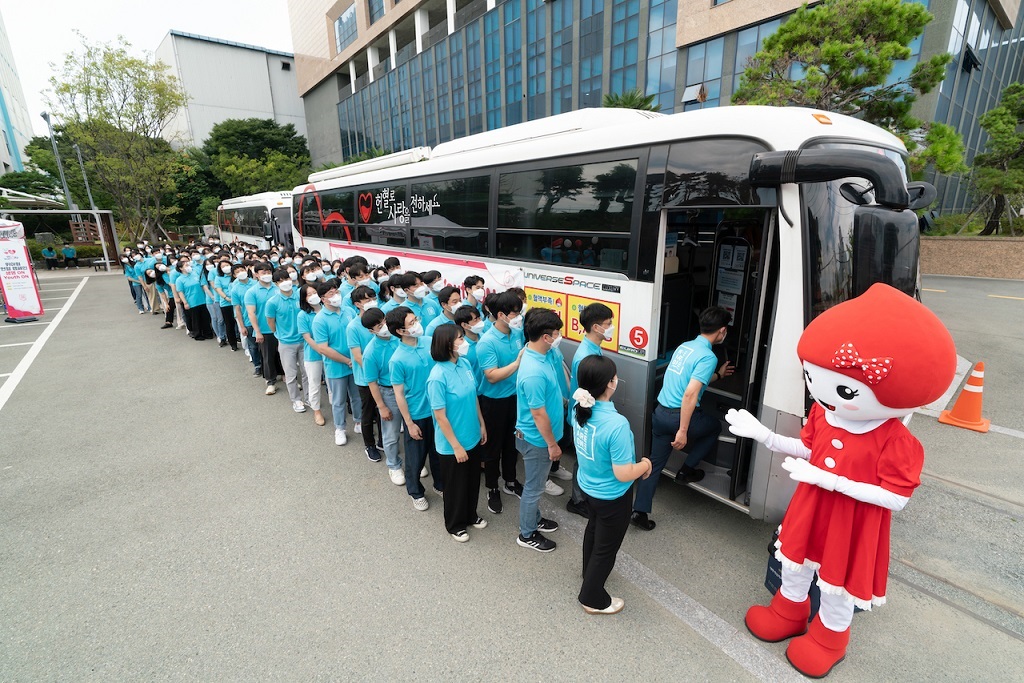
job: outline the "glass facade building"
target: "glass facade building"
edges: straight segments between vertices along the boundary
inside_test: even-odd
[[[455,138],[581,108],[600,106],[603,95],[641,87],[667,113],[728,105],[749,59],[788,17],[785,11],[681,47],[677,22],[683,10],[679,0],[457,0],[452,26],[437,12],[416,24],[422,32],[419,42],[389,54],[379,36],[375,44],[380,56],[373,78],[362,77],[366,62],[358,58],[355,81],[350,81],[348,68],[339,69],[337,115],[340,131],[340,149],[328,161],[338,161],[374,147],[392,151],[423,145],[431,146]],[[1024,57],[1021,45],[1022,19],[1017,17],[1010,28],[1002,27],[988,0],[919,0],[937,16],[912,46],[913,56],[895,66],[892,79],[905,77],[919,60],[946,50],[955,56],[939,89],[919,99],[913,111],[918,118],[951,124],[964,135],[968,164],[987,142],[977,117],[997,104],[1002,88],[1020,78]],[[966,179],[933,177],[943,209],[961,209],[970,203]],[[356,38],[349,36],[356,23],[349,8],[336,20],[334,41],[339,53]],[[387,18],[420,6],[425,16],[438,8],[437,2],[395,4],[389,0]],[[392,30],[405,35],[412,31],[413,15],[406,14]],[[383,15],[383,4],[370,2],[368,17],[374,27]],[[724,9],[755,0],[731,0]],[[311,135],[311,148],[315,162],[319,158]]]

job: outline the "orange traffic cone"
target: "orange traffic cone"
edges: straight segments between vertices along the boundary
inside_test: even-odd
[[[984,433],[988,432],[990,427],[990,420],[982,417],[984,362],[979,362],[972,371],[963,389],[954,406],[952,411],[943,410],[938,418],[939,422]]]

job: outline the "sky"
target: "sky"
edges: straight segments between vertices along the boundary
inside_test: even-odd
[[[112,42],[121,34],[131,43],[136,53],[153,52],[171,29],[288,52],[293,51],[286,0],[176,0],[157,2],[148,0],[1,0],[0,7],[13,52],[35,134],[47,135],[46,124],[39,114],[47,109],[41,92],[49,88],[49,79],[54,72],[50,64],[61,65],[66,54],[81,45],[73,30],[78,29],[91,43]]]

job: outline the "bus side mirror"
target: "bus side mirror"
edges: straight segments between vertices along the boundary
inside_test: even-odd
[[[910,198],[909,209],[914,211],[926,208],[932,204],[937,197],[937,192],[932,184],[925,182],[909,182],[907,187]]]
[[[263,229],[263,235],[265,239],[270,240],[273,238],[273,234],[272,225],[270,221],[264,221],[262,225]]]
[[[853,297],[864,293],[873,284],[882,282],[912,296],[916,289],[920,249],[918,217],[911,209],[896,211],[888,208],[873,205],[869,206],[859,206],[855,208],[852,251],[853,259]]]

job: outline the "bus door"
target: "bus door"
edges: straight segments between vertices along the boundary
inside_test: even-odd
[[[702,395],[701,410],[720,419],[723,425],[717,448],[700,466],[706,471],[703,481],[689,485],[731,506],[748,511],[751,449],[748,440],[738,440],[729,433],[723,416],[730,408],[745,408],[757,415],[765,367],[768,309],[773,298],[765,286],[766,264],[770,264],[776,211],[769,207],[715,207],[665,209],[665,249],[655,381],[655,397],[659,391],[674,349],[699,335],[699,313],[709,306],[722,306],[734,315],[725,343],[714,347],[720,367],[727,360],[735,366],[735,373],[710,385]],[[674,451],[664,471],[667,476],[674,477],[683,464],[684,454]]]

